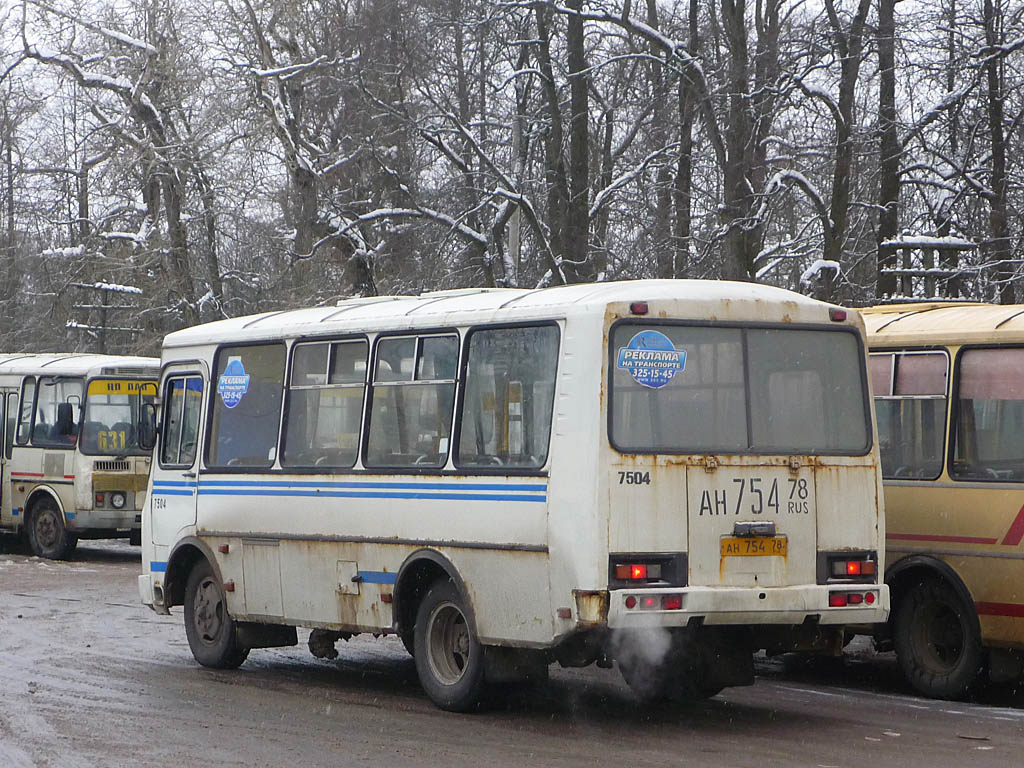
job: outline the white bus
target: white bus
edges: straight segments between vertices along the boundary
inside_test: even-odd
[[[227,320],[175,332],[165,339],[161,380],[162,413],[143,527],[142,601],[161,613],[181,604],[193,656],[204,666],[236,667],[253,648],[296,643],[296,627],[312,628],[308,645],[315,655],[334,657],[334,642],[357,633],[396,633],[413,655],[423,689],[439,707],[461,711],[476,706],[485,683],[546,674],[549,665],[618,664],[629,685],[642,696],[705,695],[753,681],[753,651],[839,650],[843,626],[885,620],[889,592],[879,579],[884,528],[861,319],[851,312],[775,288],[727,282],[641,281],[530,289],[472,290],[346,300],[337,305]]]
[[[2,477],[0,484],[0,531],[24,535],[36,556],[60,559],[73,552],[80,538],[128,537],[139,543],[142,505],[148,479],[150,456],[139,447],[137,430],[141,403],[155,401],[159,359],[89,354],[0,354],[0,430],[3,434]]]

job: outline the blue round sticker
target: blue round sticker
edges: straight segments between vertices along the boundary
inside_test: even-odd
[[[628,372],[641,385],[652,388],[660,388],[670,382],[676,373],[684,369],[686,356],[685,350],[675,348],[671,340],[659,331],[645,330],[636,334],[625,347],[618,349],[617,367]]]
[[[226,408],[232,408],[236,407],[248,391],[250,376],[246,373],[240,358],[232,357],[228,361],[223,374],[219,377],[217,390]]]

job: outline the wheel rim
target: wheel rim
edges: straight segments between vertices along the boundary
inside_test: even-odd
[[[58,521],[54,510],[47,508],[43,508],[36,513],[33,526],[36,540],[41,547],[45,549],[49,549],[56,545],[59,535]]]
[[[913,632],[914,649],[917,656],[928,669],[938,673],[948,673],[956,667],[963,655],[966,643],[966,632],[958,612],[948,605],[937,601],[930,601],[922,607]]]
[[[212,578],[208,577],[202,580],[196,590],[193,623],[199,638],[204,644],[211,645],[216,644],[224,627],[225,619],[225,610],[223,596],[218,584]]]
[[[430,615],[427,627],[428,660],[434,676],[444,685],[453,685],[459,682],[465,674],[470,662],[471,650],[471,638],[467,621],[461,610],[452,602],[445,602],[434,608]]]

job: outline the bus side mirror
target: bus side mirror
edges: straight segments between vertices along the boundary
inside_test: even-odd
[[[158,433],[156,407],[155,403],[143,403],[141,407],[138,439],[139,445],[144,451],[149,451],[153,449],[156,443]]]

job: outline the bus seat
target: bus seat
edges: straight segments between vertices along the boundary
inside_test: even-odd
[[[66,402],[57,404],[57,419],[51,430],[50,436],[52,440],[63,442],[73,442],[77,435],[77,431],[73,416],[73,407],[71,403]]]

